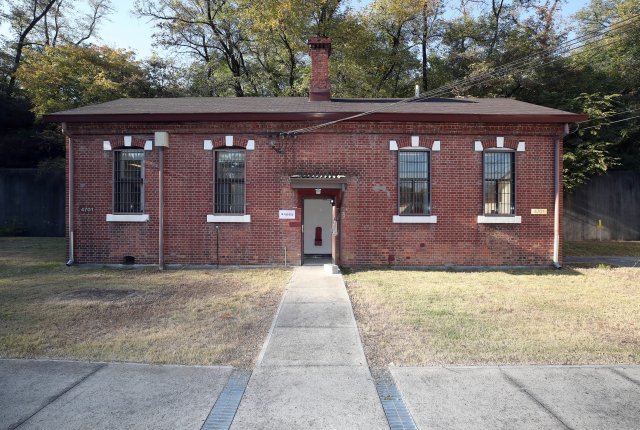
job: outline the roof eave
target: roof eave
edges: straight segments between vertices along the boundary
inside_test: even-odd
[[[302,112],[280,113],[251,112],[243,113],[137,113],[115,114],[74,114],[61,112],[43,116],[44,122],[91,123],[126,122],[161,122],[238,121],[330,121],[347,118],[360,112]],[[486,123],[575,123],[589,118],[585,115],[567,113],[549,114],[475,114],[441,113],[418,113],[378,112],[349,121],[441,122]]]

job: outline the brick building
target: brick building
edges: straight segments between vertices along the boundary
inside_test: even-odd
[[[508,99],[433,99],[400,103],[387,99],[330,99],[329,72],[330,39],[311,38],[312,71],[309,98],[219,98],[125,99],[48,115],[47,120],[62,123],[67,143],[67,224],[70,261],[79,263],[208,264],[304,264],[305,257],[330,256],[340,265],[441,266],[445,265],[510,266],[561,264],[561,212],[562,139],[568,123],[582,120],[582,116]],[[375,112],[314,130],[306,128],[370,111]]]

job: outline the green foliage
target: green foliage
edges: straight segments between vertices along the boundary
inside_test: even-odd
[[[138,15],[150,19],[156,29],[155,42],[178,55],[176,61],[155,55],[145,61],[138,61],[131,52],[83,45],[78,40],[111,9],[108,0],[87,0],[98,13],[97,19],[82,18],[76,27],[68,25],[78,13],[71,4],[57,3],[25,39],[24,57],[17,73],[18,84],[13,98],[0,98],[0,143],[0,164],[34,165],[33,152],[39,152],[43,158],[54,158],[62,154],[62,138],[51,128],[29,125],[35,120],[29,109],[37,114],[36,120],[45,113],[126,97],[233,96],[306,96],[310,75],[307,41],[310,35],[330,36],[334,41],[330,67],[333,97],[404,97],[413,95],[414,84],[420,84],[423,90],[435,89],[454,80],[487,72],[512,61],[537,54],[525,70],[511,70],[503,76],[471,86],[458,86],[448,96],[506,97],[589,115],[589,120],[565,138],[565,185],[569,190],[612,168],[640,169],[640,120],[624,120],[640,110],[640,24],[628,26],[567,56],[555,52],[555,48],[575,35],[586,35],[640,16],[640,0],[594,0],[576,15],[570,25],[560,17],[563,0],[483,0],[453,5],[439,0],[373,0],[364,6],[352,0],[136,0],[134,8]],[[30,19],[29,0],[13,0],[1,18],[11,26],[12,36],[20,33]],[[0,93],[4,91],[13,68],[16,40],[0,41]],[[41,11],[48,1],[34,0]],[[58,21],[59,37],[50,25]]]
[[[123,97],[144,95],[148,87],[145,75],[139,63],[134,60],[134,54],[128,51],[112,49],[108,47],[81,47],[73,45],[64,45],[55,47],[47,47],[41,52],[30,50],[26,52],[25,59],[18,70],[17,75],[23,89],[34,105],[33,111],[39,116],[49,113],[112,100]]]

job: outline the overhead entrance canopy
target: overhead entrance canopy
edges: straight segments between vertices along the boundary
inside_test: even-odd
[[[291,187],[295,189],[304,188],[338,189],[342,190],[346,189],[347,178],[345,175],[335,174],[314,174],[312,175],[294,175],[290,177],[291,181]]]

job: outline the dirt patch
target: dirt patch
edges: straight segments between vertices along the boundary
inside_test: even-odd
[[[89,288],[77,290],[67,292],[61,295],[61,299],[67,301],[77,300],[88,301],[93,301],[114,302],[128,300],[144,296],[144,293],[140,291],[131,289],[96,288]]]

